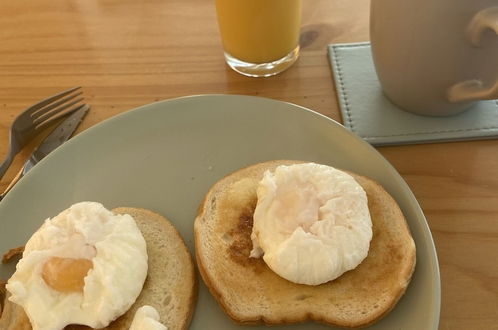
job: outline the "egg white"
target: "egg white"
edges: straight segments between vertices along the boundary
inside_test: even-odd
[[[159,314],[155,308],[149,305],[145,305],[139,308],[138,308],[136,312],[133,320],[130,326],[129,330],[168,330],[168,328],[160,322],[160,318]]]
[[[372,226],[366,193],[351,175],[329,166],[311,163],[286,166],[279,166],[272,172],[267,171],[259,184],[257,192],[258,200],[254,214],[253,229],[251,237],[253,244],[252,257],[262,256],[267,265],[280,276],[295,283],[311,285],[318,285],[335,279],[347,271],[356,268],[367,255],[372,235]]]

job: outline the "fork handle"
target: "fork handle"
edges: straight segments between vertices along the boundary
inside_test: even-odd
[[[14,178],[9,184],[2,194],[0,196],[0,202],[5,196],[20,179],[22,178],[23,174],[23,168],[21,168]]]

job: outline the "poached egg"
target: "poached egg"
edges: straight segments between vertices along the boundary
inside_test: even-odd
[[[367,255],[372,235],[372,226],[366,193],[351,175],[329,166],[311,163],[277,167],[274,172],[266,171],[257,189],[257,205],[254,213],[252,235],[253,248],[250,256],[256,258],[262,256],[266,264],[278,275],[294,283],[313,285],[321,284],[335,279],[347,271],[356,268]]]
[[[141,291],[147,275],[147,258],[146,243],[133,218],[128,215],[117,215],[108,210],[101,204],[93,202],[82,202],[73,205],[53,218],[46,220],[27,242],[22,258],[18,263],[14,274],[8,281],[6,288],[11,294],[10,300],[23,307],[32,324],[33,330],[59,330],[70,324],[79,324],[101,329],[126,312],[135,301]]]

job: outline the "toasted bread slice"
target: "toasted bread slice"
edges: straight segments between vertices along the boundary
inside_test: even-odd
[[[366,191],[373,225],[373,236],[367,258],[356,268],[344,274],[335,280],[316,286],[301,285],[290,282],[278,276],[265,263],[262,258],[257,259],[248,257],[253,245],[250,236],[252,229],[252,217],[257,201],[256,188],[265,171],[272,170],[279,165],[297,163],[293,161],[273,161],[257,164],[237,171],[220,180],[210,189],[200,207],[194,226],[197,264],[203,279],[213,295],[227,314],[235,321],[242,324],[254,324],[263,323],[271,325],[296,323],[311,320],[327,324],[345,327],[361,327],[374,323],[389,312],[404,293],[408,285],[415,266],[415,245],[404,217],[396,202],[380,185],[368,178],[350,173]]]
[[[143,209],[121,207],[113,210],[113,212],[123,214],[130,214],[135,220],[147,243],[148,263],[148,274],[141,293],[131,308],[124,314],[104,329],[128,330],[137,309],[144,305],[153,306],[159,313],[161,322],[171,330],[187,329],[192,318],[197,297],[197,282],[192,258],[183,240],[178,232],[168,220],[160,215],[151,211]],[[0,330],[31,330],[31,325],[22,307],[6,300],[4,309],[0,319]],[[72,325],[64,329],[90,329],[89,327]]]

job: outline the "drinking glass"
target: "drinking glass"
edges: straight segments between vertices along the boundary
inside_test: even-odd
[[[297,59],[299,55],[299,36],[300,32],[302,0],[216,0],[216,6],[218,21],[226,62],[234,70],[246,76],[265,77],[277,74],[290,67]]]

